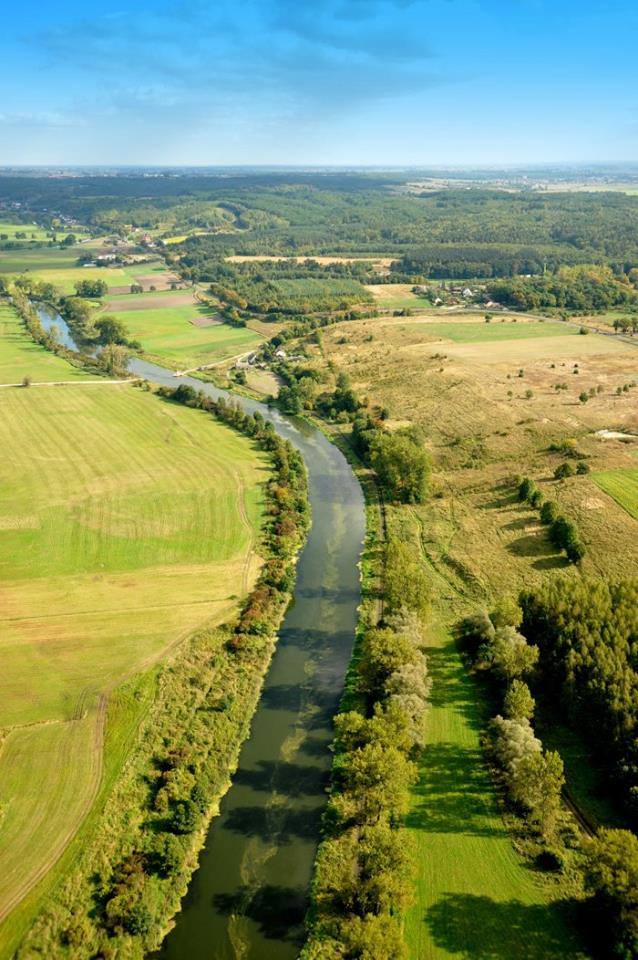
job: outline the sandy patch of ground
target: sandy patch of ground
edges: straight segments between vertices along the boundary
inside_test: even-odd
[[[226,258],[228,261],[242,263],[242,262],[277,261],[282,261],[290,259],[299,263],[313,261],[323,265],[327,265],[339,263],[344,263],[371,262],[378,270],[388,270],[390,266],[397,258],[366,256],[357,257],[337,256],[302,256],[288,257],[273,255],[269,256],[265,255],[233,255]]]
[[[193,317],[188,321],[194,326],[200,328],[205,328],[219,325],[223,322],[218,317],[214,316],[207,317]]]

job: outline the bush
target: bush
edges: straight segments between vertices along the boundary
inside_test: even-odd
[[[540,518],[542,523],[546,525],[550,525],[557,519],[560,514],[560,509],[558,503],[552,500],[546,500],[541,507],[540,512]]]

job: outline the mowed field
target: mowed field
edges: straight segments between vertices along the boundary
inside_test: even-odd
[[[546,338],[578,335],[578,329],[573,325],[562,322],[547,321],[509,320],[487,323],[483,318],[474,320],[452,320],[440,322],[428,320],[422,322],[410,323],[405,321],[400,325],[413,329],[421,329],[430,336],[451,340],[456,343],[472,343],[481,344],[512,340]]]
[[[81,381],[90,379],[89,375],[82,370],[71,365],[31,340],[26,331],[23,322],[14,309],[5,302],[0,302],[0,384],[21,383],[25,376],[30,376],[33,382],[51,382],[73,380]]]
[[[249,328],[236,327],[217,321],[214,308],[196,301],[191,291],[159,291],[150,293],[109,296],[105,302],[103,313],[114,313],[125,325],[131,338],[140,342],[147,356],[175,369],[189,369],[217,362],[249,351],[261,342],[262,336]]]
[[[0,693],[0,919],[14,911],[0,931],[0,941],[19,925],[20,901],[54,865],[88,813],[113,756],[103,754],[105,741],[124,758],[126,747],[109,724],[123,684],[145,675],[189,634],[202,625],[224,621],[253,583],[260,565],[255,552],[261,519],[261,486],[267,466],[252,444],[202,413],[173,405],[129,385],[78,385],[52,388],[0,390],[0,655],[3,666]],[[135,727],[134,716],[126,728],[130,737]],[[145,706],[142,697],[132,714]]]

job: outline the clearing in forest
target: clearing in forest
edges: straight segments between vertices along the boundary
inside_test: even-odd
[[[177,406],[128,385],[86,386],[45,389],[4,389],[0,393],[0,599],[2,677],[0,683],[0,835],[0,919],[14,911],[0,931],[0,946],[20,922],[21,911],[33,909],[33,896],[15,910],[19,902],[54,865],[90,810],[104,769],[115,763],[103,744],[114,743],[122,761],[126,751],[110,726],[110,705],[124,682],[147,674],[181,640],[203,625],[225,621],[254,583],[259,565],[255,550],[262,513],[261,485],[267,465],[251,443],[203,413]],[[132,701],[131,733],[148,698]]]

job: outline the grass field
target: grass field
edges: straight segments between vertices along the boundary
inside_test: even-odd
[[[379,308],[388,310],[409,308],[416,309],[431,308],[431,304],[423,298],[417,296],[412,290],[413,284],[369,284],[364,287],[372,296]]]
[[[75,246],[67,249],[47,248],[36,250],[12,251],[0,251],[0,273],[22,274],[27,273],[38,280],[51,283],[64,294],[75,293],[75,282],[88,279],[100,279],[105,281],[111,289],[125,294],[132,283],[141,283],[146,290],[152,285],[156,285],[159,289],[166,289],[175,278],[167,269],[163,261],[157,260],[146,262],[128,264],[124,266],[102,267],[78,266],[77,261],[80,254],[87,252],[87,246]]]
[[[638,468],[628,468],[595,473],[593,479],[598,486],[618,503],[632,517],[638,520]]]
[[[194,303],[186,306],[123,310],[118,308],[117,315],[125,324],[132,338],[140,341],[146,354],[170,366],[182,368],[190,368],[215,362],[234,355],[249,351],[261,341],[259,335],[247,328],[236,328],[227,324],[199,327],[191,323],[193,319],[210,316],[211,310]]]
[[[472,683],[447,630],[434,628],[427,651],[433,686],[428,720],[426,749],[420,767],[420,778],[413,791],[411,811],[406,824],[416,844],[419,865],[416,888],[416,901],[406,918],[406,936],[410,956],[422,960],[442,960],[455,957],[489,960],[555,960],[587,956],[573,937],[558,903],[552,903],[549,890],[540,885],[515,851],[496,802],[480,742],[481,722]]]
[[[483,320],[474,322],[463,322],[459,321],[416,323],[403,322],[402,326],[413,328],[429,335],[451,340],[456,343],[491,343],[506,340],[520,340],[579,335],[576,326],[563,323],[550,321],[492,322],[488,324]]]
[[[258,567],[254,547],[261,516],[261,487],[266,465],[248,442],[201,413],[174,406],[129,386],[89,386],[45,390],[5,390],[0,392],[0,585],[2,679],[0,683],[0,727],[4,734],[0,762],[0,919],[51,869],[90,809],[105,770],[113,769],[114,756],[104,755],[104,742],[121,757],[124,750],[111,707],[122,684],[147,672],[182,639],[203,624],[223,621],[254,581]],[[8,925],[19,926],[20,906]]]
[[[34,382],[50,382],[66,380],[86,380],[91,378],[81,369],[75,367],[33,342],[26,330],[20,318],[12,307],[5,303],[0,303],[0,384],[21,383],[24,376],[30,376]]]
[[[35,240],[40,242],[49,240],[48,234],[50,231],[32,223],[27,224],[23,223],[18,223],[8,220],[0,219],[0,234],[7,234],[9,242],[21,242],[27,245],[30,241]],[[20,239],[16,238],[16,233],[26,233],[26,239]],[[60,237],[64,236],[63,231],[57,231]]]

